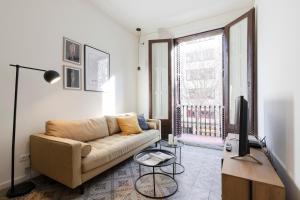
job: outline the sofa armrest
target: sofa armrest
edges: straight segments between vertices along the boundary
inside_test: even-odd
[[[161,120],[155,119],[147,119],[147,122],[152,122],[156,123],[156,126],[159,131],[160,137],[161,140]]]
[[[79,141],[51,136],[43,134],[30,135],[30,144],[31,164],[32,168],[37,171],[71,188],[74,188],[78,186],[82,183],[81,176],[81,144]]]

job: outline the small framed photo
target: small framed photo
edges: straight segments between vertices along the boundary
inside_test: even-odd
[[[65,37],[63,39],[63,57],[64,61],[66,61],[75,64],[80,65],[81,63],[81,51],[82,47],[80,43],[76,42]]]
[[[108,53],[87,45],[84,45],[84,75],[85,79],[84,90],[86,91],[103,92],[104,88],[103,87],[110,77],[110,54]]]
[[[77,90],[81,90],[81,69],[79,68],[72,67],[68,66],[64,66],[64,88],[67,89]]]

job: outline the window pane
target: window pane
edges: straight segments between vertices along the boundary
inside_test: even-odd
[[[247,74],[247,17],[241,21],[235,24],[230,28],[229,39],[229,57],[230,55],[229,62],[230,67],[229,72],[229,106],[230,124],[235,124],[235,103],[236,97],[243,95],[246,100],[248,99]]]
[[[168,45],[167,41],[162,43],[153,43],[152,46],[152,101],[152,114],[154,119],[168,119],[168,64]]]
[[[179,57],[181,68],[181,82],[180,86],[181,96],[181,100],[182,104],[195,105],[222,105],[223,99],[222,92],[222,71],[223,67],[222,58],[222,33],[212,36],[208,36],[184,42],[180,42],[179,45],[180,52],[179,53]]]

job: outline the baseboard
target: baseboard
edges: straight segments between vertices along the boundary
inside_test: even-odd
[[[277,156],[277,155],[272,152],[271,151],[272,163],[277,172],[284,184],[286,189],[286,200],[293,200],[300,199],[300,190],[297,186],[292,178],[288,173],[285,167],[281,161]]]
[[[38,173],[34,172],[33,173],[32,171],[31,176],[30,175],[26,175],[20,176],[15,178],[15,184],[18,184],[22,182],[26,181],[39,175]],[[1,183],[0,184],[0,190],[8,189],[10,186],[11,182],[12,181],[8,180],[6,181],[5,181]]]

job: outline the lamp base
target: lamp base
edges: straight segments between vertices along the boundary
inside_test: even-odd
[[[29,181],[30,182],[26,182],[16,185],[12,191],[12,188],[10,188],[7,192],[6,196],[9,198],[17,197],[25,195],[29,193],[35,188],[35,184]]]

